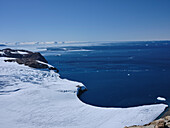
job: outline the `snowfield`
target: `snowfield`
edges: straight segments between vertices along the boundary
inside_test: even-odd
[[[82,83],[66,80],[68,79],[61,79],[58,74],[51,71],[39,70],[27,67],[23,65],[19,65],[16,63],[3,62],[5,58],[1,57],[0,60],[0,127],[5,128],[123,128],[124,126],[137,125],[142,125],[148,123],[152,121],[162,113],[167,106],[163,104],[151,105],[142,106],[129,108],[104,108],[88,105],[80,101],[77,96],[77,85],[84,86]]]

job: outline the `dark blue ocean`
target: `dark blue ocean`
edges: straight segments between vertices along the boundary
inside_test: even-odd
[[[136,42],[134,41],[132,42],[108,43],[102,43],[98,45],[82,46],[74,46],[52,47],[47,48],[47,51],[41,52],[50,63],[58,68],[60,72],[61,78],[66,78],[72,80],[81,82],[87,87],[88,91],[84,92],[79,99],[88,104],[97,106],[114,107],[129,107],[149,104],[162,103],[170,103],[170,41],[140,41]],[[160,96],[166,98],[166,101],[160,101],[156,99]]]

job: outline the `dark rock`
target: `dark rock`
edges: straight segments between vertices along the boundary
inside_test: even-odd
[[[6,62],[16,62],[16,60],[12,59],[8,59],[10,60],[3,60]]]
[[[51,70],[55,70],[58,74],[59,70],[57,68],[53,67],[50,67],[47,69]]]
[[[43,69],[55,70],[55,72],[59,72],[60,71],[56,68],[51,66],[48,66],[48,61],[38,52],[33,52],[25,50],[15,50],[8,48],[1,50],[0,51],[1,52],[4,54],[0,54],[0,57],[6,57],[15,58],[13,59],[7,59],[3,61],[8,62],[17,62],[19,64],[23,64],[30,67],[34,68]]]
[[[78,97],[83,93],[88,90],[87,89],[87,88],[83,86],[78,85],[76,86],[77,88],[77,95]]]
[[[35,60],[28,58],[17,58],[16,61],[18,64],[25,64],[25,65],[33,68],[44,69],[48,69],[48,65],[40,63]]]
[[[22,57],[24,58],[28,58],[32,60],[37,60],[47,63],[49,62],[38,52],[34,52],[36,53],[26,54]]]
[[[3,57],[8,57],[17,58],[21,58],[25,56],[27,54],[21,54],[17,53],[18,51],[21,52],[25,52],[29,54],[33,54],[34,53],[26,50],[13,50],[9,48],[7,48],[0,51],[5,53],[4,54],[0,56]]]

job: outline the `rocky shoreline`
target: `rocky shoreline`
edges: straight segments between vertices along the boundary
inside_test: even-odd
[[[165,113],[161,116],[163,118],[167,116],[170,116],[170,108],[168,108]]]
[[[123,128],[170,128],[170,109],[169,107],[166,111],[165,109],[165,113],[162,113],[164,114],[159,117],[162,117],[158,119],[153,121],[148,124],[146,124],[142,126],[136,125],[128,127],[127,126]]]
[[[23,65],[28,66],[32,68],[40,69],[44,69],[53,70],[57,73],[60,71],[55,67],[47,63],[49,62],[38,52],[34,52],[26,50],[18,50],[7,48],[5,49],[0,50],[0,57],[7,57],[7,58],[3,60],[6,62],[15,62],[19,64],[25,64]],[[78,85],[77,88],[77,96],[79,97],[83,92],[87,91],[86,87],[82,87]]]
[[[9,48],[5,48],[7,49],[0,50],[0,57],[9,57],[3,61],[8,62],[17,62],[19,64],[25,64],[23,65],[28,66],[34,68],[40,69],[44,69],[55,70],[53,71],[58,72],[60,71],[56,68],[48,64],[48,61],[38,52],[33,52],[26,50],[14,50]]]
[[[170,128],[170,116],[165,116],[167,117],[161,118],[150,123],[142,126],[137,126],[123,127],[126,128]]]

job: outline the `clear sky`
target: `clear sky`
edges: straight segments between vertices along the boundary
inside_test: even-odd
[[[99,41],[122,40],[165,40],[170,39],[170,0],[0,0],[0,42],[9,41],[15,42],[16,41]]]

